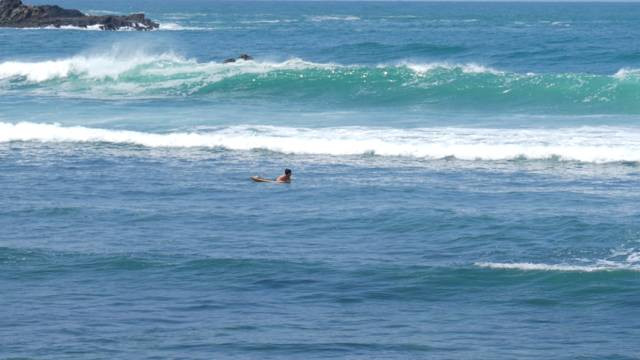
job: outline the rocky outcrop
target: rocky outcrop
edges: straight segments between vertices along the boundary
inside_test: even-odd
[[[117,30],[123,28],[128,28],[138,30],[150,30],[159,28],[158,24],[146,18],[144,14],[134,14],[126,16],[89,16],[77,10],[68,9],[64,9],[58,6],[52,5],[32,6],[24,5],[21,0],[0,0],[0,27],[13,27],[20,28],[43,27],[54,27],[71,26],[83,28],[96,26],[103,30]]]
[[[243,60],[245,61],[252,60],[254,59],[250,56],[246,54],[242,54],[237,58],[232,58],[226,59],[222,62],[225,63],[232,63],[237,61],[238,60]]]

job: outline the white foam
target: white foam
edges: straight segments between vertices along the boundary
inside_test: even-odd
[[[618,248],[611,250],[610,255],[603,259],[598,260],[580,259],[576,259],[572,262],[577,262],[582,264],[556,264],[534,263],[525,262],[521,263],[481,262],[475,263],[476,266],[487,268],[512,270],[531,271],[551,271],[574,272],[626,271],[640,271],[640,253],[633,248]]]
[[[41,27],[32,27],[16,28],[12,28],[12,30],[32,31],[35,30],[63,30],[86,31],[103,31],[99,24],[92,25],[85,27],[81,27],[69,25],[57,26],[57,27],[52,25]]]
[[[124,56],[113,54],[86,56],[76,56],[66,59],[54,60],[39,62],[27,62],[11,61],[0,63],[0,79],[18,76],[24,77],[28,80],[34,82],[40,82],[60,78],[64,78],[73,74],[86,76],[90,78],[99,79],[107,77],[115,77],[138,66],[161,61],[185,62],[187,61],[173,54],[168,54],[156,55],[151,57],[143,52],[134,52]]]
[[[98,16],[105,15],[119,15],[123,13],[119,12],[110,10],[107,10],[91,9],[89,10],[83,11],[85,14],[90,15]]]
[[[634,253],[628,254],[626,261],[630,263],[640,263],[640,252],[638,252]]]
[[[67,142],[103,142],[136,144],[151,147],[222,147],[233,150],[265,149],[282,153],[342,156],[372,154],[383,156],[401,156],[431,159],[439,159],[453,157],[463,160],[472,160],[553,159],[600,163],[622,161],[640,161],[640,128],[610,128],[606,127],[547,129],[504,129],[438,128],[402,129],[351,127],[329,128],[301,128],[239,125],[220,128],[206,131],[169,133],[165,134],[78,127],[64,127],[59,125],[23,122],[19,123],[0,123],[0,142],[20,141]]]
[[[168,31],[198,31],[207,30],[211,30],[213,29],[198,27],[188,26],[184,26],[177,23],[160,23],[159,26],[159,30]]]
[[[0,78],[23,77],[32,82],[41,82],[73,75],[90,79],[116,78],[123,73],[136,69],[143,75],[171,76],[178,74],[184,74],[183,78],[186,83],[192,80],[209,83],[240,74],[263,74],[271,71],[315,69],[334,70],[338,68],[350,68],[357,69],[359,65],[341,65],[333,63],[316,63],[295,58],[279,62],[261,61],[239,61],[223,64],[219,61],[201,62],[191,59],[187,59],[172,53],[153,54],[136,49],[118,49],[118,45],[104,53],[85,55],[78,55],[68,58],[36,62],[22,61],[9,61],[0,63]],[[438,69],[451,70],[457,69],[465,73],[480,73],[503,74],[500,71],[474,63],[456,64],[433,62],[435,63],[400,63],[394,66],[408,69],[419,75]],[[178,31],[183,30],[202,30],[199,28],[187,27],[174,23],[164,23],[160,25],[162,30]],[[162,78],[156,78],[157,86],[163,88]],[[381,64],[377,68],[388,68],[389,64]]]
[[[479,267],[485,268],[511,270],[532,271],[549,271],[572,272],[591,272],[614,271],[640,271],[640,266],[622,263],[608,262],[610,263],[602,262],[591,265],[580,265],[558,264],[530,263],[508,263],[486,262],[479,262],[474,264]]]
[[[8,61],[9,62],[0,63],[0,78],[7,78],[17,76],[24,76],[30,81],[39,82],[60,77],[65,77],[69,74],[71,67],[70,61],[50,61],[29,63]]]
[[[43,29],[48,29],[69,30],[90,31],[102,31],[101,25],[97,24],[95,25],[90,25],[86,27],[81,27],[69,25],[65,25],[57,27],[53,26],[48,26]]]
[[[282,22],[291,22],[291,20],[284,20],[274,19],[272,20],[256,20],[246,21],[242,21],[239,23],[248,24],[276,24]]]
[[[602,261],[611,262],[618,262],[623,261],[630,264],[640,263],[640,251],[638,251],[634,248],[619,248],[611,251],[611,255]]]
[[[204,17],[210,15],[207,13],[202,13],[204,12],[198,13],[186,13],[179,12],[175,13],[168,13],[164,14],[164,17],[170,19],[187,19],[195,17]]]
[[[360,20],[360,17],[347,15],[333,15],[331,16],[312,16],[311,15],[310,20],[315,22],[332,21],[356,21]]]
[[[94,24],[96,25],[91,25],[84,27],[68,25],[56,26],[51,25],[43,27],[30,27],[20,28],[16,30],[62,30],[85,31],[104,31],[101,24]],[[137,31],[136,27],[121,27],[114,31]],[[136,26],[143,27],[141,23],[136,23]]]
[[[194,60],[184,58],[172,53],[154,54],[149,54],[143,51],[124,51],[120,49],[103,54],[89,55],[80,55],[64,59],[35,62],[11,61],[0,63],[0,79],[15,77],[25,77],[28,81],[39,82],[60,78],[65,78],[71,75],[83,76],[91,79],[116,78],[121,74],[143,65],[149,65],[146,69],[142,70],[143,74],[166,75],[173,75],[182,73],[195,74],[206,77],[206,80],[211,81],[244,73],[250,73],[259,74],[277,70],[300,70],[310,68],[317,68],[332,69],[340,66],[336,64],[322,64],[310,62],[295,58],[280,62],[239,61],[233,63],[223,64],[219,62],[210,62],[200,63]]]
[[[454,70],[458,69],[465,73],[487,73],[497,75],[504,74],[504,72],[474,63],[460,64],[454,64],[441,62],[427,63],[412,63],[404,62],[399,64],[399,66],[406,67],[419,75],[425,74],[434,70]]]
[[[630,68],[623,68],[619,70],[612,76],[615,78],[620,79],[618,80],[623,80],[631,78],[636,78],[640,77],[640,69]]]

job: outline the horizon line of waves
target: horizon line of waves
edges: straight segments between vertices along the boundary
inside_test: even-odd
[[[130,144],[153,148],[220,148],[235,151],[266,150],[286,154],[340,156],[381,156],[429,159],[455,159],[472,161],[537,160],[577,161],[591,163],[640,162],[640,128],[590,127],[546,129],[433,128],[421,128],[405,129],[354,127],[308,128],[238,125],[190,132],[150,133],[135,131],[102,129],[77,126],[67,127],[56,124],[33,123],[29,122],[9,123],[0,122],[0,143],[24,141],[59,143],[97,143]]]

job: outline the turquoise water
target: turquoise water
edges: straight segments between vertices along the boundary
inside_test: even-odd
[[[547,3],[217,2],[191,1],[63,1],[58,4],[96,14],[143,12],[161,24],[160,30],[146,33],[56,29],[0,29],[0,188],[0,358],[370,359],[375,358],[422,359],[637,359],[640,353],[640,232],[637,189],[640,179],[640,25],[640,5],[629,3]],[[249,175],[277,176],[285,166],[293,169],[294,181],[288,185],[250,183]],[[222,65],[222,60],[248,52],[255,60]]]

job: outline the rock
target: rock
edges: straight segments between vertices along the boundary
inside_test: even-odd
[[[66,9],[53,5],[32,6],[24,5],[21,0],[0,0],[0,27],[14,27],[18,28],[37,27],[46,27],[51,26],[55,27],[70,26],[85,28],[92,26],[98,26],[103,30],[117,30],[123,28],[129,28],[137,30],[151,30],[159,28],[158,24],[146,18],[144,14],[134,14],[126,16],[89,16],[77,10]]]
[[[250,56],[246,54],[242,54],[237,58],[229,58],[224,60],[223,63],[233,63],[237,61],[238,60],[245,60],[243,61],[253,60],[253,57]]]

